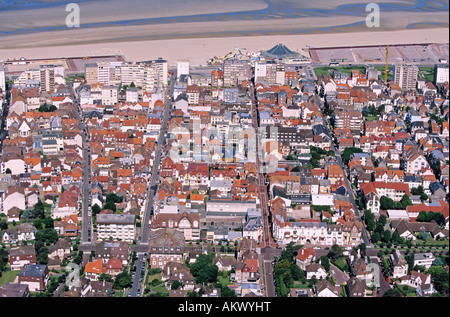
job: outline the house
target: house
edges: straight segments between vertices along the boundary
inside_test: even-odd
[[[35,250],[34,245],[23,245],[18,247],[10,249],[9,254],[9,263],[12,270],[18,270],[22,269],[31,264],[36,264],[36,254]]]
[[[2,201],[1,212],[8,215],[8,221],[18,220],[17,210],[22,210],[26,209],[26,205],[25,192],[23,187],[19,186],[9,186],[6,191],[4,198]],[[11,209],[16,210],[9,216],[8,214]]]
[[[7,243],[12,244],[18,242],[18,234],[17,229],[7,229],[2,231],[2,236],[1,234],[2,239],[2,243]]]
[[[236,261],[235,261],[234,257],[224,256],[219,255],[216,257],[215,264],[219,269],[219,271],[231,271],[231,270],[235,264]]]
[[[118,259],[114,258],[110,258],[107,262],[102,272],[110,275],[113,277],[114,277],[121,273],[122,271],[122,261]]]
[[[113,292],[112,283],[105,281],[92,281],[91,280],[90,285],[91,288],[88,296],[91,297],[109,297],[112,292]]]
[[[125,214],[97,214],[97,241],[106,240],[111,238],[114,240],[122,240],[128,242],[132,242],[135,238],[135,220],[135,215]]]
[[[179,281],[183,285],[182,290],[193,290],[195,285],[195,278],[191,273],[189,268],[185,264],[174,262],[167,262],[162,271],[161,275],[161,279],[166,282],[166,288],[170,290],[170,287],[174,281]]]
[[[431,282],[431,275],[429,274],[424,274],[416,271],[412,271],[410,275],[407,275],[401,278],[400,279],[400,284],[405,284],[410,286],[414,288],[416,288],[422,285],[430,284]]]
[[[58,240],[55,244],[49,247],[49,251],[48,258],[53,259],[57,258],[62,260],[63,259],[68,257],[72,255],[72,249],[71,242],[69,238],[63,238]]]
[[[23,297],[29,297],[30,293],[29,288],[27,284],[26,284],[7,283],[0,287],[0,298],[3,297],[12,297],[16,298]]]
[[[313,278],[314,277],[317,279],[324,279],[327,277],[327,273],[325,269],[320,264],[316,263],[311,263],[313,264],[310,264],[305,267],[306,274],[306,278],[309,279]]]
[[[347,245],[355,246],[359,245],[362,241],[361,236],[363,228],[363,224],[361,222],[357,221],[345,221],[342,225],[342,229],[344,241],[344,244]]]
[[[347,287],[347,293],[349,297],[365,297],[366,289],[366,283],[360,280],[359,278],[355,277],[351,277],[348,282]]]
[[[164,229],[160,229],[152,230],[150,234],[149,243],[149,263],[151,268],[163,268],[168,262],[172,262],[183,263],[184,245],[185,240],[182,233],[174,229],[162,228]]]
[[[315,260],[315,256],[316,256],[314,249],[311,247],[303,247],[299,249],[299,250],[295,260],[296,260],[296,264],[303,270],[305,270],[307,265],[311,263]]]
[[[341,291],[341,287],[332,285],[328,280],[324,279],[322,279],[322,280],[318,282],[315,288],[316,297],[340,297]]]
[[[435,239],[440,238],[444,238],[448,237],[448,231],[442,230],[440,228],[435,221],[428,222],[410,222],[406,220],[402,220],[398,221],[393,219],[390,224],[392,228],[394,228],[401,237],[407,239],[416,240],[417,236],[420,232],[424,232],[428,233]]]
[[[97,281],[99,277],[102,273],[103,269],[103,263],[101,259],[98,259],[93,262],[88,262],[85,266],[84,273],[85,271],[85,276],[87,279]]]
[[[437,291],[434,288],[433,284],[429,283],[425,284],[421,284],[417,287],[416,292],[419,297],[426,297],[431,295]]]
[[[433,263],[436,259],[434,255],[431,253],[418,253],[414,254],[414,266],[418,265],[419,266],[425,266],[427,269],[431,267]]]
[[[237,283],[255,282],[259,279],[260,275],[258,271],[258,261],[257,257],[251,256],[239,261],[237,261],[234,266],[235,270],[235,278]]]
[[[101,258],[105,265],[111,258],[118,259],[121,261],[123,265],[127,265],[130,254],[130,248],[128,243],[124,241],[116,242],[104,241],[97,244],[95,251],[96,258]]]
[[[390,255],[389,260],[391,264],[390,269],[391,267],[391,274],[393,278],[400,278],[407,275],[408,273],[408,264],[405,259],[403,255],[401,254],[399,250],[395,250],[397,251]]]
[[[45,290],[48,284],[49,278],[49,273],[47,265],[33,264],[25,268],[26,269],[21,270],[18,276],[18,284],[27,284],[30,292],[43,291]]]

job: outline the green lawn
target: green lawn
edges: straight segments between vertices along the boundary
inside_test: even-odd
[[[223,285],[227,285],[231,284],[230,278],[229,276],[225,277],[224,277],[220,275],[220,276],[217,277],[218,282]]]
[[[380,72],[379,79],[384,81],[385,70],[385,66],[375,66],[376,69]],[[387,77],[388,81],[392,81],[393,79],[393,66],[388,66],[388,75]]]
[[[2,286],[7,283],[13,283],[16,277],[20,272],[20,270],[17,271],[8,271],[4,272],[1,278],[0,279],[0,286]]]
[[[401,291],[404,296],[411,297],[417,297],[416,289],[410,286],[406,285],[397,285],[397,288]]]
[[[328,74],[332,75],[334,71],[339,71],[343,73],[350,74],[354,70],[358,70],[362,73],[366,73],[366,67],[362,66],[337,66],[335,67],[318,67],[314,68],[314,71],[317,77],[321,75],[328,75]]]
[[[167,297],[169,292],[168,291],[165,287],[164,283],[158,284],[160,285],[154,286],[152,285],[152,281],[155,279],[161,281],[161,273],[157,273],[159,274],[147,275],[146,283],[145,287],[150,289],[152,293],[160,293],[167,294]]]
[[[299,282],[295,281],[294,284],[294,288],[309,288],[308,285],[304,284],[302,284]]]
[[[419,68],[419,72],[418,77],[424,79],[428,81],[434,81],[434,67],[430,66],[422,66],[420,67]]]
[[[335,265],[342,271],[345,271],[345,268],[347,264],[346,259],[348,257],[341,257],[334,261],[330,261]]]

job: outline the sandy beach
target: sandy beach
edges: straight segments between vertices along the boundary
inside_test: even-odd
[[[430,30],[426,29],[379,32],[370,32],[318,34],[288,35],[232,37],[212,38],[177,39],[145,41],[135,41],[81,45],[55,46],[20,49],[0,50],[0,59],[16,59],[21,57],[32,58],[68,57],[79,56],[112,55],[116,54],[124,55],[127,60],[132,61],[148,60],[162,57],[168,60],[169,64],[174,65],[178,59],[189,59],[192,65],[205,65],[207,60],[214,56],[222,56],[234,50],[235,46],[252,51],[266,50],[279,43],[283,43],[291,49],[300,52],[308,45],[319,47],[331,47],[342,46],[400,44],[427,43],[448,43],[449,33],[448,28]]]
[[[61,5],[38,9],[33,8],[0,13],[0,60],[24,58],[44,58],[119,54],[131,61],[147,60],[162,57],[174,65],[178,59],[189,59],[192,65],[201,65],[214,56],[220,56],[234,50],[235,46],[252,51],[266,50],[279,43],[283,43],[293,50],[300,51],[308,45],[318,47],[425,43],[448,43],[449,32],[448,23],[448,1],[429,2],[409,0],[382,0],[377,2],[382,9],[380,16],[380,28],[368,28],[365,23],[365,2],[350,0],[335,1],[317,0],[313,2],[301,0],[290,2],[286,0],[252,0],[246,1],[230,0],[225,2],[218,0],[169,0],[163,3],[152,0],[134,0],[123,2],[116,0],[79,0],[82,27],[70,29],[62,26],[67,12],[61,12]],[[38,12],[40,19],[30,18]],[[41,0],[41,5],[53,3]]]

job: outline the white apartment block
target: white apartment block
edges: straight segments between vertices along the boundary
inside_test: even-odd
[[[113,105],[117,103],[118,101],[119,90],[119,86],[113,86],[107,85],[109,86],[103,86],[102,89],[102,105]]]
[[[113,214],[98,214],[96,219],[97,227],[97,241],[106,240],[110,238],[111,236],[113,240],[119,240],[127,242],[132,242],[135,238],[135,215]]]
[[[6,90],[6,82],[5,71],[2,69],[0,69],[0,90],[4,93]]]
[[[181,75],[189,75],[190,73],[190,65],[189,61],[177,61],[177,79],[179,79]]]
[[[449,64],[439,64],[435,65],[435,82],[436,84],[440,84],[445,82],[449,82]]]
[[[136,87],[142,87],[144,83],[144,81],[145,65],[141,63],[136,63],[128,62],[130,63],[125,63],[122,65],[121,74],[122,78],[121,79],[122,84],[128,86],[132,84],[130,83],[134,83]]]

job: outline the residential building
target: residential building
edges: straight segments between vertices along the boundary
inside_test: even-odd
[[[49,271],[47,265],[33,264],[28,266],[23,270],[21,270],[18,276],[18,284],[27,284],[30,292],[43,291],[45,290],[48,284],[49,278]]]
[[[132,242],[135,238],[136,231],[135,224],[135,215],[117,214],[98,214],[96,218],[97,228],[97,241],[106,240],[111,238],[114,240],[122,240],[128,242]]]
[[[418,75],[419,70],[417,66],[412,64],[394,64],[394,82],[403,90],[415,90],[417,81]]]

